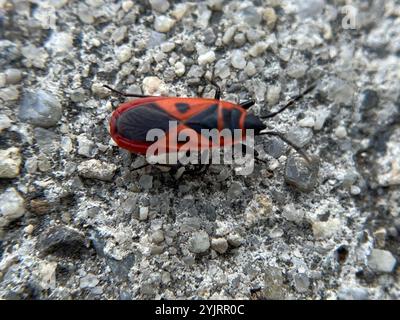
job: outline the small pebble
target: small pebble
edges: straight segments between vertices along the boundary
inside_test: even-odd
[[[275,11],[272,7],[268,7],[263,10],[263,19],[266,23],[267,27],[271,30],[273,30],[277,21],[277,16]]]
[[[220,60],[215,64],[214,68],[214,72],[215,76],[222,78],[220,79],[225,79],[229,77],[231,73],[230,74],[230,69],[228,63],[224,60]]]
[[[15,178],[19,176],[20,170],[21,161],[21,157],[19,149],[15,147],[14,147],[9,148],[4,150],[0,150],[0,178]]]
[[[188,10],[188,5],[185,3],[179,3],[175,5],[173,10],[171,11],[171,15],[178,21],[182,19],[185,15]]]
[[[167,88],[165,84],[162,80],[157,77],[153,76],[150,76],[143,79],[143,90],[144,94],[149,95],[162,95],[167,93]]]
[[[149,175],[142,175],[139,180],[139,184],[143,189],[148,190],[152,188],[153,186],[153,177]]]
[[[300,148],[305,146],[306,145],[310,142],[313,136],[313,132],[311,128],[294,127],[286,134],[286,138],[290,140],[293,144]]]
[[[212,239],[211,242],[211,248],[217,252],[221,254],[225,253],[227,251],[228,247],[228,243],[226,239],[224,238],[219,238],[215,239]]]
[[[256,57],[262,54],[268,49],[269,45],[265,42],[258,42],[251,47],[248,52],[252,57]]]
[[[5,227],[13,221],[23,216],[25,212],[24,200],[17,191],[13,188],[7,188],[0,196],[0,228]]]
[[[233,27],[230,27],[226,30],[222,39],[222,42],[226,45],[232,44],[231,43],[236,32],[236,27],[232,26]]]
[[[169,9],[170,5],[168,1],[166,0],[149,0],[151,6],[153,10],[157,11],[161,13],[163,13],[167,11]]]
[[[164,232],[162,230],[158,230],[154,232],[151,236],[152,242],[156,244],[158,244],[164,241],[165,237],[164,236]]]
[[[149,213],[149,208],[147,207],[140,207],[139,210],[139,219],[140,221],[144,221],[147,220]]]
[[[80,288],[83,289],[90,288],[94,288],[99,282],[99,281],[96,275],[90,274],[88,274],[80,279]]]
[[[162,43],[160,47],[161,47],[161,50],[165,53],[167,53],[173,51],[175,48],[175,43],[173,42],[165,42],[163,43]]]
[[[396,260],[392,253],[386,250],[377,249],[373,249],[371,252],[370,256],[368,258],[368,265],[373,271],[386,273],[390,273],[394,271],[396,264]]]
[[[62,109],[61,105],[56,96],[49,92],[40,89],[38,90],[25,92],[21,103],[19,109],[19,115],[20,120],[30,123],[34,125],[46,128],[51,127],[56,125],[61,118],[62,113]]]
[[[175,63],[174,68],[175,74],[180,77],[184,75],[185,73],[185,65],[181,62],[179,61]]]
[[[154,27],[157,32],[165,33],[170,31],[173,27],[174,26],[176,21],[166,16],[157,16],[154,23]]]
[[[216,59],[216,57],[214,51],[209,51],[203,54],[199,55],[198,60],[198,64],[200,65],[204,65],[209,64],[215,61]]]
[[[7,129],[11,127],[12,122],[10,118],[6,115],[4,114],[0,114],[0,133],[5,129]]]
[[[300,127],[304,127],[313,128],[315,125],[315,121],[313,117],[306,117],[299,121],[299,125]]]
[[[249,77],[250,77],[256,74],[257,72],[255,65],[251,62],[248,62],[244,70]]]
[[[119,43],[123,42],[127,35],[128,31],[128,30],[127,26],[123,26],[121,27],[116,29],[111,35],[111,39],[115,44],[119,44]]]
[[[335,133],[336,137],[340,138],[341,139],[345,138],[347,135],[346,128],[342,126],[340,126],[336,128]]]
[[[18,69],[14,69],[10,68],[12,69],[7,69],[5,72],[6,83],[9,84],[16,84],[20,82],[22,78],[22,72]]]
[[[314,158],[311,159],[311,163],[309,163],[302,157],[298,155],[294,156],[293,155],[288,157],[286,164],[285,173],[285,182],[304,192],[310,192],[314,188],[317,183],[318,177],[319,163],[318,159]]]
[[[353,185],[352,187],[351,185],[350,192],[353,195],[359,195],[361,192],[361,188],[357,186]]]
[[[210,247],[210,242],[208,234],[204,231],[200,231],[194,233],[189,241],[189,250],[194,253],[198,254],[206,252]]]
[[[29,235],[30,235],[32,234],[34,230],[34,226],[31,224],[30,224],[24,228],[24,232]]]
[[[131,47],[127,45],[125,46],[126,45],[119,47],[115,50],[115,52],[118,62],[123,63],[128,61],[131,59],[133,52]]]
[[[133,8],[134,4],[134,2],[130,0],[126,0],[128,1],[123,1],[122,4],[122,8],[124,12],[128,12]]]
[[[234,68],[239,69],[244,69],[246,65],[246,61],[243,52],[239,50],[235,50],[232,54],[231,59],[231,63]]]
[[[268,106],[270,106],[271,107],[276,105],[279,101],[280,96],[281,92],[281,86],[280,84],[276,84],[268,87],[267,92],[267,98]]]
[[[91,160],[83,161],[78,167],[78,172],[82,177],[87,178],[100,180],[105,181],[111,181],[114,176],[117,166],[111,163],[106,162],[102,162],[96,159],[89,159]]]

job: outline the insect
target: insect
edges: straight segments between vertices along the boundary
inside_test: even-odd
[[[106,85],[103,85],[116,94],[126,97],[133,97],[140,98],[122,104],[113,112],[110,122],[110,134],[117,145],[131,152],[144,155],[154,142],[145,140],[150,129],[160,129],[165,132],[164,139],[169,140],[170,121],[176,121],[177,125],[176,130],[191,129],[200,141],[205,140],[200,129],[216,129],[220,131],[224,129],[243,129],[253,129],[255,135],[270,135],[278,137],[292,147],[309,162],[309,158],[305,152],[290,141],[281,133],[273,131],[265,131],[266,127],[262,120],[267,118],[271,118],[282,112],[315,88],[315,83],[301,93],[290,100],[281,108],[262,117],[258,117],[248,112],[249,108],[255,104],[255,100],[248,100],[237,104],[220,99],[221,91],[217,84],[211,82],[216,88],[214,99],[203,98],[150,96],[120,92]],[[223,145],[241,143],[245,143],[245,137],[241,137],[239,140],[223,141]],[[164,153],[177,152],[183,143],[178,143],[175,149],[167,148]],[[209,139],[205,144],[210,147]]]

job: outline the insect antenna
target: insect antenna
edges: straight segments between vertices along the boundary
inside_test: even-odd
[[[277,137],[283,141],[288,145],[298,152],[308,163],[312,163],[311,159],[303,149],[299,147],[294,144],[281,133],[272,131],[267,131],[265,132],[260,132],[259,135],[270,135],[275,136]]]
[[[129,93],[125,93],[117,90],[107,85],[103,85],[104,87],[121,96],[126,97],[136,97],[141,98],[150,97],[152,96],[137,94]]]
[[[289,100],[286,104],[276,111],[274,112],[272,112],[264,116],[261,116],[259,117],[260,119],[271,118],[282,112],[292,105],[296,102],[303,98],[304,96],[310,92],[317,86],[317,82],[314,82],[313,84],[308,87],[308,88],[298,95]]]

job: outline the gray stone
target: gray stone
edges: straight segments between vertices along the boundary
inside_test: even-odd
[[[59,151],[60,141],[59,136],[55,133],[52,131],[48,129],[39,128],[35,128],[34,130],[34,134],[37,145],[40,147],[40,151],[47,155],[51,155],[53,156]]]
[[[244,55],[244,53],[240,50],[235,50],[232,54],[231,59],[231,63],[234,68],[239,69],[244,69],[246,65],[246,61]]]
[[[368,300],[369,296],[368,290],[366,288],[358,287],[346,287],[341,289],[340,290],[337,296],[339,300]]]
[[[217,238],[211,240],[211,248],[217,252],[221,254],[225,253],[227,251],[228,247],[228,243],[226,239],[224,238]]]
[[[96,275],[92,274],[87,274],[87,275],[81,278],[80,281],[80,287],[81,289],[92,288],[96,287],[96,286],[99,282],[99,281]]]
[[[240,235],[234,234],[229,234],[227,238],[228,243],[233,247],[237,248],[238,247],[243,243],[243,239]]]
[[[123,42],[127,35],[128,30],[126,26],[121,26],[123,27],[118,28],[113,32],[111,36],[111,40],[116,44]]]
[[[266,153],[277,159],[278,158],[284,154],[286,150],[286,146],[284,142],[280,139],[275,137],[269,137],[271,138],[266,138],[263,144]]]
[[[161,13],[163,13],[167,11],[169,9],[170,5],[168,1],[166,0],[149,0],[151,6],[153,10],[157,11]]]
[[[228,78],[230,75],[230,69],[228,63],[224,60],[218,60],[214,67],[214,72],[215,76],[219,77],[222,79]]]
[[[377,249],[373,249],[371,252],[370,256],[368,258],[368,266],[374,271],[378,272],[389,273],[393,272],[396,265],[396,260],[392,253],[386,250]]]
[[[308,277],[305,273],[294,274],[294,284],[296,291],[300,293],[304,293],[308,291],[309,290],[310,282],[309,278]]]
[[[191,252],[198,254],[206,252],[210,247],[210,243],[209,236],[206,231],[200,231],[193,234],[189,242],[189,248]]]
[[[361,104],[363,109],[368,110],[373,110],[377,108],[379,104],[379,97],[378,93],[375,90],[367,89],[362,92],[362,100]]]
[[[28,91],[25,93],[19,108],[19,116],[20,120],[30,123],[34,125],[46,128],[50,127],[55,126],[60,119],[62,114],[62,109],[61,105],[56,97],[52,94],[40,89],[35,91]]]
[[[284,278],[282,272],[279,268],[273,267],[268,267],[264,274],[264,283],[265,289],[264,287],[263,293],[267,299],[276,300],[280,300],[285,298],[287,294],[287,288],[284,282]]]
[[[23,216],[25,212],[24,204],[24,200],[17,191],[13,188],[7,188],[0,196],[0,228],[5,227],[13,221]]]
[[[153,186],[153,177],[149,175],[142,175],[139,180],[139,184],[143,189],[148,190],[152,188]]]
[[[261,22],[262,18],[260,13],[255,6],[251,5],[246,7],[241,10],[237,16],[237,21],[243,23],[243,22],[249,25],[250,26],[259,26]]]
[[[6,83],[9,84],[16,84],[20,82],[22,78],[22,72],[18,69],[10,68],[5,71]]]
[[[157,16],[154,23],[154,27],[157,32],[165,33],[171,30],[175,24],[176,21],[166,16]]]
[[[243,191],[243,186],[238,182],[233,182],[229,188],[227,194],[228,199],[237,199],[242,195]]]
[[[303,147],[308,144],[311,140],[313,136],[313,132],[312,129],[308,128],[296,127],[291,130],[286,134],[286,138],[292,142],[292,143],[298,147]]]
[[[158,244],[164,241],[165,237],[164,236],[164,232],[161,230],[157,230],[151,235],[151,239],[153,243]]]
[[[40,236],[37,245],[38,249],[43,255],[47,255],[52,254],[60,256],[75,256],[79,254],[89,247],[89,243],[85,236],[80,232],[72,228],[64,226],[56,226],[51,228],[44,231]]]
[[[152,31],[150,34],[147,44],[147,48],[152,48],[161,45],[161,43],[165,41],[166,39],[166,35],[163,33]]]
[[[303,157],[296,155],[290,155],[287,160],[285,170],[285,182],[295,187],[301,191],[305,192],[309,192],[315,187],[318,178],[319,162],[318,158],[312,158],[309,164]]]
[[[111,181],[114,175],[117,168],[116,165],[108,163],[102,162],[96,159],[90,159],[92,160],[83,161],[78,167],[78,173],[83,177],[92,179],[96,179],[106,181]]]

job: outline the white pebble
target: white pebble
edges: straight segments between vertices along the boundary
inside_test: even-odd
[[[250,62],[248,62],[244,70],[249,77],[250,77],[256,74],[257,72],[256,68],[255,67],[254,63]]]
[[[203,65],[211,63],[215,61],[216,59],[215,53],[213,51],[209,51],[203,54],[199,55],[198,59],[198,63],[201,65]]]
[[[161,13],[163,13],[167,11],[169,9],[170,5],[168,1],[166,0],[149,0],[151,6],[153,10],[157,11]]]
[[[362,192],[361,191],[360,187],[353,185],[352,187],[351,185],[350,193],[353,195],[358,195]]]
[[[144,94],[148,95],[161,94],[166,94],[168,90],[164,82],[160,79],[157,77],[152,76],[144,78],[143,83],[143,90]]]
[[[299,121],[299,126],[303,127],[307,127],[311,128],[314,127],[315,123],[315,121],[313,117],[307,117]]]
[[[162,43],[160,47],[163,52],[166,53],[171,52],[175,47],[175,43],[173,42],[165,42],[163,43]]]
[[[128,61],[132,56],[132,50],[130,46],[120,46],[122,47],[118,47],[115,51],[117,59],[120,63],[123,63]]]
[[[269,45],[265,42],[258,42],[251,47],[248,52],[252,57],[256,57],[260,55],[265,52],[268,48]]]
[[[131,10],[134,5],[133,1],[129,0],[127,1],[123,1],[122,6],[122,8],[124,12],[129,12],[127,11]]]
[[[159,16],[155,18],[154,26],[155,30],[159,32],[165,33],[171,30],[173,26],[174,26],[176,21],[166,16]]]
[[[184,75],[185,71],[185,65],[181,62],[179,61],[175,63],[174,68],[175,74],[180,77],[180,76]]]
[[[243,52],[239,50],[235,50],[232,55],[231,59],[231,63],[234,68],[239,69],[244,69],[246,65],[246,61]]]
[[[146,220],[147,220],[149,212],[149,208],[147,207],[140,207],[139,212],[139,220],[143,221]]]
[[[340,126],[336,128],[335,133],[336,136],[341,139],[346,137],[347,136],[347,132],[345,127],[341,126]]]

